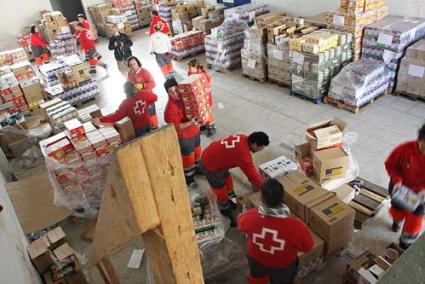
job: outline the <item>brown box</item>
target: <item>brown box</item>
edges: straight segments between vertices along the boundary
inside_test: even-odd
[[[75,255],[75,251],[70,247],[68,243],[65,242],[60,246],[57,248],[53,250],[53,252],[56,257],[58,261],[61,261],[74,255]]]
[[[352,229],[354,224],[355,210],[338,198],[337,197],[333,197],[315,206],[311,209],[310,220],[310,227],[322,238],[326,241],[336,236],[349,229]]]
[[[116,121],[114,125],[118,132],[119,132],[122,143],[125,143],[132,140],[136,138],[135,130],[134,129],[131,119],[127,117],[126,117],[117,122]]]
[[[26,100],[27,104],[31,104],[43,100],[43,92],[41,84],[37,81],[36,83],[28,86],[23,87],[21,86],[22,91]]]
[[[81,115],[85,115],[87,114],[91,116],[93,118],[101,118],[102,116],[101,110],[100,109],[98,105],[94,104],[89,106],[88,106],[84,108],[78,110],[78,113],[81,117]]]
[[[347,184],[344,184],[339,187],[331,191],[337,194],[336,195],[336,196],[343,201],[348,204],[351,200],[355,198],[355,194],[356,192],[354,188]]]
[[[346,127],[346,122],[340,119],[335,117],[334,119],[315,123],[309,126],[306,131],[306,137],[307,141],[311,144],[313,149],[316,150],[331,147],[338,144],[342,143],[342,139],[343,133]]]
[[[26,150],[27,151],[31,146],[31,145],[26,137],[8,144],[8,148],[11,152],[15,158],[20,158]]]
[[[348,155],[342,148],[336,147],[337,148],[332,148],[314,152],[313,155],[313,166],[315,174],[320,184],[321,183],[330,180],[342,177],[346,174],[348,167]]]
[[[296,160],[298,160],[302,159],[306,157],[310,157],[311,155],[311,144],[307,142],[299,145],[297,145],[295,147],[295,156]]]
[[[64,232],[60,226],[59,226],[54,229],[48,232],[47,234],[47,238],[49,241],[50,245],[50,249],[53,250],[63,245],[66,241],[66,236]]]
[[[42,274],[47,271],[50,265],[54,264],[54,257],[51,253],[49,249],[49,242],[46,237],[41,237],[33,242],[27,247],[27,251],[29,255],[32,262],[36,268],[39,273]]]
[[[345,248],[350,242],[352,238],[353,234],[353,228],[350,228],[345,231],[325,241],[325,255],[328,255],[338,251],[339,250]]]
[[[83,63],[77,64],[70,67],[74,78],[76,80],[77,84],[81,84],[80,83],[88,80],[91,78],[89,73],[89,69],[86,63],[84,61]]]
[[[299,263],[299,267],[301,268],[308,265],[319,258],[322,258],[324,253],[325,244],[323,240],[313,231],[309,228],[309,230],[312,236],[314,243],[313,249],[308,253],[307,254],[300,252],[298,253]]]

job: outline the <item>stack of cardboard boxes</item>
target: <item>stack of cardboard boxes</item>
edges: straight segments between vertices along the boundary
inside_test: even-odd
[[[64,122],[79,116],[76,109],[67,102],[57,98],[51,100],[44,103],[40,104],[40,110],[41,114],[44,118],[48,120],[54,132],[60,132],[64,127]]]
[[[313,99],[321,99],[328,91],[330,81],[333,76],[339,72],[341,68],[351,60],[352,54],[352,34],[330,32],[327,30],[318,30],[302,37],[290,40],[291,58],[291,69],[292,91],[296,94]]]
[[[57,227],[38,239],[32,242],[27,248],[28,254],[34,266],[46,284],[82,284],[87,283],[78,258],[75,251],[70,246],[66,240],[66,236],[61,227]]]
[[[340,0],[340,10],[337,12],[330,12],[328,15],[328,28],[350,33],[353,35],[354,53],[354,60],[360,59],[362,46],[363,29],[368,25],[376,22],[387,16],[389,12],[389,6],[385,4],[384,0]]]
[[[200,15],[201,11],[201,7],[203,6],[203,1],[199,2],[195,3],[179,3],[174,7],[172,9],[172,22],[173,30],[174,34],[180,34],[192,30],[192,19]]]
[[[255,19],[254,18],[270,12],[269,5],[267,4],[244,4],[246,5],[242,5],[231,8],[225,9],[224,14],[225,18],[232,17],[236,17],[242,21],[246,23],[251,22]],[[223,1],[224,3],[227,1]]]
[[[70,27],[67,20],[62,14],[60,11],[55,11],[53,12],[45,13],[42,15],[42,19],[40,27],[43,35],[46,41],[49,42],[54,40],[58,38],[58,34],[66,33],[70,33]]]
[[[76,52],[76,39],[73,34],[69,30],[68,32],[64,32],[58,33],[56,39],[49,42],[49,48],[50,52],[53,57],[63,56],[75,54]]]
[[[186,32],[179,35],[174,36],[171,40],[172,48],[172,55],[177,58],[181,59],[190,56],[195,55],[205,50],[204,41],[204,36],[202,31],[193,30],[193,31]]]
[[[26,53],[24,49],[22,48],[16,48],[18,49],[9,50],[1,52],[0,53],[0,67],[13,65],[14,64],[19,63],[23,61],[28,61],[28,58]]]
[[[150,22],[151,24],[153,6],[151,4],[147,4],[137,1],[134,2],[134,3],[137,13],[140,26],[143,27],[149,26]]]
[[[117,8],[113,8],[112,4],[109,3],[105,4],[99,4],[87,7],[95,23],[98,34],[108,37],[111,37],[113,34],[113,27],[117,26],[120,31],[121,32],[125,33],[130,36],[132,35],[132,26],[128,21],[125,15]],[[108,17],[110,16],[116,16],[114,17]]]
[[[211,34],[211,29],[219,26],[223,23],[224,19],[224,6],[222,5],[208,5],[206,6],[201,8],[201,15],[197,17],[193,18],[192,22],[193,28],[204,32],[207,34]]]
[[[408,94],[412,96],[421,98],[425,98],[425,40],[421,40],[416,43],[412,45],[407,49],[406,54],[403,58],[398,73],[397,92],[402,93]]]
[[[131,28],[132,32],[133,31],[140,29],[139,15],[135,3],[140,3],[139,1],[125,0],[113,0],[109,2],[111,2],[115,8],[119,9],[120,12],[124,17],[129,24]]]
[[[208,97],[211,91],[211,87],[208,78],[203,74],[197,74],[186,78],[180,83],[178,87],[184,103],[185,108],[186,116],[198,125],[200,126],[204,125],[208,120],[209,114]]]

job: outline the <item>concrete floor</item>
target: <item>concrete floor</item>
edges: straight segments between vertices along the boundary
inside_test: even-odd
[[[317,105],[288,95],[290,90],[269,83],[261,84],[241,77],[241,70],[225,73],[226,74],[211,72],[213,79],[213,93],[217,130],[216,139],[234,133],[249,133],[260,130],[268,133],[271,139],[271,145],[261,153],[255,155],[256,163],[262,162],[283,154],[294,157],[290,150],[294,145],[304,142],[304,131],[310,123],[332,118],[337,115],[348,123],[347,131],[357,133],[357,141],[351,145],[352,154],[360,167],[360,176],[384,187],[388,184],[388,179],[384,167],[384,161],[394,147],[401,142],[416,138],[416,131],[425,120],[425,103],[412,101],[404,98],[388,95],[380,99],[358,115],[326,105]],[[391,242],[397,240],[397,235],[388,230],[391,222],[385,208],[360,232],[356,232],[347,254],[329,259],[325,268],[319,273],[315,272],[305,279],[303,283],[340,283],[345,266],[351,255],[360,253],[364,249],[370,247],[383,248]],[[107,50],[107,41],[101,38],[98,48],[109,68],[109,77],[100,83],[101,94],[98,100],[99,105],[113,111],[125,97],[121,87],[125,79],[118,71],[112,51]],[[140,58],[142,63],[153,75],[157,85],[155,91],[158,96],[157,111],[162,124],[163,122],[163,110],[167,101],[167,95],[162,86],[164,79],[152,55],[148,54],[148,38],[145,30],[135,32],[133,39],[133,54]],[[236,244],[234,258],[237,267],[210,280],[209,283],[246,283],[247,268],[244,259],[242,236],[235,230],[229,230],[227,243],[223,244],[226,248]],[[151,283],[145,280],[149,274],[145,258],[141,270],[131,270],[126,267],[133,248],[142,248],[141,240],[136,240],[128,246],[112,256],[113,263],[122,283]],[[75,224],[67,220],[62,224],[67,232],[71,243],[83,257],[88,253],[89,243],[79,240],[79,234],[85,223]],[[94,267],[88,264],[84,266],[90,283],[102,283],[101,278]],[[185,75],[187,67],[184,61],[180,63],[173,62],[178,75]],[[238,170],[233,172],[243,184],[247,182]],[[210,140],[202,135],[203,146],[210,144]],[[246,190],[243,185],[238,185],[240,190]],[[203,55],[198,58],[204,61]]]

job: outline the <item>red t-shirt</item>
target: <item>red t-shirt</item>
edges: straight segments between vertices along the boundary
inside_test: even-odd
[[[164,113],[164,119],[166,123],[174,124],[179,138],[185,139],[189,139],[193,138],[197,135],[199,135],[200,131],[199,127],[192,125],[186,128],[180,130],[180,124],[183,123],[190,122],[185,113],[183,101],[179,101],[169,96],[169,99],[166,106]]]
[[[46,42],[44,40],[40,34],[41,33],[31,33],[30,40],[31,38],[31,46],[39,46],[43,48],[46,48],[47,46]]]
[[[247,254],[257,262],[265,266],[275,268],[280,268],[285,267],[292,263],[297,257],[298,252],[302,252],[307,253],[311,251],[314,245],[312,237],[305,223],[298,219],[293,217],[277,217],[259,214],[258,209],[251,209],[239,216],[238,221],[238,227],[240,231],[247,234]]]
[[[153,89],[155,88],[155,82],[150,72],[143,68],[141,68],[137,71],[129,71],[128,74],[128,79],[135,84],[142,83],[143,83],[144,87],[144,88],[138,91],[138,94],[145,95],[154,95],[156,98],[154,101],[148,104],[149,106],[153,104],[157,101],[157,96],[153,93]]]
[[[249,146],[248,136],[241,134],[235,134],[237,135],[232,135],[220,140],[214,141],[203,151],[201,159],[203,165],[209,172],[218,172],[234,168],[239,167],[249,179],[251,183],[258,187],[262,186],[264,180],[258,172],[253,162]]]
[[[171,31],[170,30],[167,22],[163,20],[160,16],[155,16],[152,18],[152,22],[150,23],[149,34],[150,35],[151,35],[156,32],[155,31],[154,26],[158,24],[162,27],[161,28],[160,32],[167,34]]]
[[[393,151],[387,159],[385,165],[387,171],[390,177],[392,182],[396,183],[400,182],[417,192],[425,190],[425,155],[419,151],[419,146],[417,141],[411,141],[400,145],[395,149]]]
[[[78,36],[81,49],[85,52],[95,47],[95,41],[90,30],[86,29],[82,29],[81,32],[79,32],[77,36]]]
[[[156,100],[156,96],[154,97],[150,95],[143,95],[137,94],[137,95],[127,98],[122,102],[117,111],[113,114],[101,118],[101,122],[108,122],[112,123],[118,121],[127,116],[132,120],[133,126],[135,130],[145,128],[150,122],[150,116],[147,108],[149,104],[152,100]]]

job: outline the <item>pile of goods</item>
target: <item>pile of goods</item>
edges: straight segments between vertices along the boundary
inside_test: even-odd
[[[28,245],[27,250],[30,259],[37,271],[43,279],[45,283],[57,283],[80,284],[87,283],[79,260],[73,248],[67,243],[66,236],[61,227],[59,226],[39,238]]]
[[[339,72],[342,67],[352,59],[352,35],[350,34],[331,32],[327,30],[317,30],[307,35],[290,41],[290,48],[292,52],[291,61],[292,85],[292,93],[315,100],[320,100],[328,91],[330,81],[333,76]]]
[[[169,24],[170,28],[172,27],[172,8],[171,4],[166,4],[160,3],[162,4],[158,5],[158,13],[161,18]],[[175,4],[175,0],[173,4],[174,6]]]
[[[387,16],[389,12],[389,6],[385,4],[384,0],[340,0],[340,10],[337,12],[330,12],[327,17],[328,21],[328,29],[337,30],[349,33],[352,33],[354,45],[354,60],[360,59],[362,47],[362,41],[363,31],[366,26],[376,22]]]
[[[72,104],[76,104],[85,102],[95,97],[99,92],[97,82],[91,78],[89,72],[87,64],[81,60],[76,54],[66,57],[62,57],[58,60],[45,64],[40,67],[40,72],[43,78],[45,90],[49,97],[50,98],[60,98],[67,101]]]
[[[136,8],[137,13],[140,26],[143,27],[148,26],[150,23],[152,19],[152,13],[153,7],[151,4],[138,2],[134,2],[134,4]]]
[[[53,131],[57,133],[63,130],[65,126],[64,127],[64,122],[78,117],[77,109],[67,102],[62,100],[58,98],[55,98],[40,105],[41,113],[47,120],[50,124]]]
[[[250,4],[247,4],[243,5],[228,9],[225,10],[224,13],[225,18],[232,17],[236,17],[245,22],[246,23],[251,22],[255,19],[254,18],[264,14],[266,14],[270,12],[269,7],[267,4],[261,5]]]
[[[53,57],[64,56],[71,55],[76,53],[76,39],[73,34],[69,31],[67,32],[62,32],[57,34],[57,38],[55,40],[51,40],[49,43],[49,48],[50,52]]]
[[[370,59],[363,59],[351,63],[344,67],[338,75],[333,78],[331,84],[327,99],[329,99],[334,102],[341,103],[354,109],[361,107],[380,95],[386,92],[389,87],[390,77],[391,76],[390,72],[383,62]]]
[[[211,29],[219,26],[223,23],[224,19],[224,8],[226,8],[222,5],[218,4],[219,5],[208,5],[204,7],[201,8],[201,16],[200,16],[193,18],[192,22],[193,28],[204,32],[207,34],[211,34]]]
[[[24,29],[23,27],[22,33],[18,34],[17,37],[19,46],[23,48],[25,51],[29,59],[32,60],[34,59],[32,55],[31,47],[30,32],[30,27],[25,27]]]
[[[132,33],[132,27],[130,23],[127,19],[125,15],[117,8],[113,8],[112,4],[108,3],[106,4],[101,4],[90,6],[89,5],[88,9],[93,19],[98,33],[103,36],[110,37],[114,35],[113,30],[114,26],[118,27],[119,31],[126,34],[131,37]]]
[[[180,3],[176,5],[176,6],[172,8],[172,22],[173,34],[181,34],[192,30],[192,19],[200,15],[202,6],[199,6],[200,2],[195,3]]]
[[[180,60],[186,57],[195,55],[201,52],[205,51],[204,38],[203,32],[194,30],[192,31],[186,32],[179,35],[175,36],[171,39],[172,51],[172,56]]]
[[[390,70],[390,87],[391,89],[395,88],[396,84],[397,71],[398,71],[402,56],[405,54],[407,47],[425,37],[425,19],[421,18],[407,18],[390,16],[374,24],[370,25],[365,28],[363,41],[362,58],[368,59],[369,58],[379,60],[385,63]]]
[[[185,78],[179,85],[178,87],[184,103],[186,116],[195,123],[199,126],[205,125],[207,123],[209,116],[209,112],[208,97],[211,92],[211,88],[209,80],[205,74],[195,74]]]
[[[67,33],[71,32],[70,31],[70,27],[67,20],[62,14],[60,11],[53,11],[55,12],[45,13],[43,14],[40,26],[40,30],[45,40],[48,42],[55,40],[58,36],[58,34]]]
[[[407,49],[406,54],[403,58],[401,62],[400,68],[398,72],[397,92],[410,95],[414,97],[425,98],[425,40],[422,40],[412,45]]]
[[[136,7],[133,2],[134,1],[128,0],[121,0],[119,1],[112,1],[114,7],[119,9],[120,13],[124,16],[126,20],[130,25],[132,31],[134,31],[140,29],[140,26],[138,14]]]

